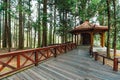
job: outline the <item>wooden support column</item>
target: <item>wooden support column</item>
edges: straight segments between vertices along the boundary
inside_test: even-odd
[[[91,39],[91,51],[93,51],[93,46],[94,40],[94,36],[93,32],[90,33]]]
[[[79,34],[79,43],[81,46],[81,34]]]
[[[75,35],[75,42],[77,46],[76,39],[76,33]]]
[[[91,40],[91,47],[93,47],[94,37],[94,35],[92,31],[90,34],[91,38],[90,42]]]
[[[79,39],[78,34],[77,36],[77,45],[79,45],[79,41],[78,43]]]
[[[100,43],[103,48],[105,45],[105,33],[104,32],[100,34],[101,38]]]

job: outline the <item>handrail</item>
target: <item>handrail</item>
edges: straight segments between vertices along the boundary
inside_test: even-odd
[[[0,77],[2,77],[9,74],[24,68],[30,66],[30,65],[34,65],[37,66],[38,64],[38,63],[51,57],[58,57],[56,56],[62,53],[64,53],[73,49],[76,48],[76,44],[74,43],[65,43],[67,44],[62,44],[49,46],[41,48],[30,49],[18,51],[11,52],[4,54],[0,54]]]
[[[109,60],[113,61],[113,69],[114,71],[118,71],[118,63],[120,63],[119,59],[118,61],[119,58],[115,58],[111,59],[113,58],[108,58],[107,56],[99,54],[98,52],[93,52],[93,56],[95,59],[96,62],[98,60],[98,56],[102,57],[103,58],[102,62],[103,60],[103,66],[105,63],[105,59],[109,59]]]

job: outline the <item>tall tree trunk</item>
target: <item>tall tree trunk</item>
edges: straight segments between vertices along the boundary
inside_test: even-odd
[[[7,20],[8,18],[7,13],[8,1],[9,0],[4,0],[5,7],[4,5],[5,12],[5,16],[4,14],[5,18],[5,22],[4,20],[5,23],[4,24],[5,26],[3,30],[3,46],[2,44],[3,48],[6,48],[7,46],[7,28],[8,24]]]
[[[64,23],[65,21],[64,16],[65,18],[65,14],[66,13],[62,12],[63,16],[62,14],[61,24],[62,22],[62,27],[64,27],[63,30],[61,38],[62,37],[61,39],[63,40],[61,40],[63,44],[64,43],[65,43],[65,24]],[[60,14],[60,16],[61,16],[61,15]]]
[[[116,56],[116,37],[117,33],[116,20],[116,0],[112,0],[113,2],[114,14],[114,26],[115,30],[114,31],[114,40],[113,38],[114,42],[113,40],[114,53],[114,59]]]
[[[64,35],[63,37],[64,32],[64,31],[61,33],[57,35],[61,37],[60,40],[61,38],[61,43],[65,42],[64,41]],[[62,12],[60,10],[59,13],[60,24],[64,24],[62,22]],[[61,25],[60,26],[61,28]]]
[[[68,33],[67,28],[67,11],[65,11],[65,31],[64,29],[65,33],[64,31],[65,35],[65,44],[67,41],[67,31]]]
[[[41,2],[39,0],[38,2],[38,43],[37,47],[41,47],[41,22],[40,15],[40,11],[41,7],[39,6],[41,6]]]
[[[42,42],[42,46],[47,46],[47,0],[42,1],[44,2],[43,5],[43,22],[42,20],[43,24],[43,35]]]
[[[50,5],[50,12],[51,10],[50,17],[50,23],[49,36],[49,44],[52,44],[52,32],[53,28],[52,24],[54,24],[52,22],[53,18],[52,14],[53,10],[52,9],[52,5]]]
[[[28,48],[29,44],[29,38],[30,34],[29,36],[30,32],[30,22],[31,18],[30,20],[31,13],[29,12],[28,17],[28,25],[27,36],[27,40],[26,45]],[[30,4],[31,0],[29,0],[29,5],[28,3],[29,7],[29,11],[30,11],[31,11],[30,7],[31,9],[30,5],[31,6]]]
[[[17,47],[14,45],[16,45],[16,41],[15,36],[16,32],[15,28],[16,30],[15,25],[15,19],[13,19],[12,22],[14,23],[13,26],[14,30],[13,28],[13,37],[12,38],[14,43],[13,44],[13,48]]]
[[[30,33],[29,29],[30,23],[28,20],[28,27],[26,36],[27,38],[26,43],[26,47],[30,46],[29,45],[29,31]]]
[[[35,32],[34,43],[34,49],[36,46],[36,31],[37,33],[36,29],[37,30],[35,26]]]
[[[22,0],[19,0],[18,4],[19,6],[19,49],[23,49],[24,45],[23,43],[24,39],[23,41],[24,38],[23,33],[24,35],[23,30],[23,26],[22,22],[23,24],[22,19],[23,19],[22,16],[23,18],[22,13]]]
[[[57,43],[55,41],[56,38],[55,38],[56,26],[56,6],[54,4],[54,24],[53,37],[53,44]]]
[[[0,12],[0,49],[1,47],[1,39],[2,39],[1,37],[1,33],[2,29],[1,31],[2,19],[1,21],[2,16],[2,12]],[[0,6],[2,3],[3,2],[0,2]]]
[[[8,21],[9,25],[7,29],[8,29],[7,33],[8,37],[8,50],[10,53],[12,45],[11,42],[11,11],[10,13],[11,9],[11,3],[10,5],[11,0],[9,0],[9,6],[8,4],[9,7],[8,18],[9,16]]]
[[[110,14],[110,0],[106,0],[107,4],[107,8],[108,16],[108,29],[107,42],[107,57],[111,58],[110,57],[110,19],[111,21]]]
[[[15,40],[16,44],[15,42],[15,47],[18,47],[18,31],[17,24],[17,20],[15,20]]]
[[[1,12],[0,14],[0,49],[1,47]]]
[[[29,38],[29,47],[32,48],[32,40],[33,42],[32,35],[32,29],[30,29]]]
[[[23,33],[22,37],[23,41],[22,39],[23,43],[22,41],[23,47],[24,49],[24,33],[25,21],[26,21],[25,18],[26,13],[24,12],[22,12],[22,33]],[[24,4],[23,3],[23,5],[24,5]]]
[[[52,17],[51,19],[49,32],[49,44],[52,44],[52,32],[53,28],[52,23]]]
[[[32,39],[31,31],[32,31],[31,27],[31,23],[30,20],[31,22],[30,16],[31,18],[31,14],[29,11],[29,15],[28,13],[28,20],[29,18],[28,22],[28,26],[27,39],[27,47],[32,47],[32,42],[31,37]],[[31,0],[29,0],[29,10],[30,11],[32,10],[30,9],[31,7],[31,3],[30,5]]]

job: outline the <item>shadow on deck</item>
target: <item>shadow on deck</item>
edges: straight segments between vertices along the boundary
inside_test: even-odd
[[[103,67],[102,63],[94,61],[94,59],[90,57],[89,58],[89,53],[87,48],[85,47],[80,47],[78,48],[68,52],[65,54],[60,55],[56,58],[52,58],[40,64],[36,67],[35,66],[31,68],[18,73],[3,79],[4,80],[120,80],[120,72],[116,72],[112,71],[112,68],[108,66],[104,65]]]

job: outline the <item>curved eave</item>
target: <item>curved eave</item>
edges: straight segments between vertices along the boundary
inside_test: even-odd
[[[108,28],[101,28],[97,27],[99,28],[96,28],[92,29],[94,28],[84,29],[86,28],[82,29],[76,29],[69,31],[69,33],[74,34],[87,33],[93,32],[94,33],[99,33],[108,31]]]

